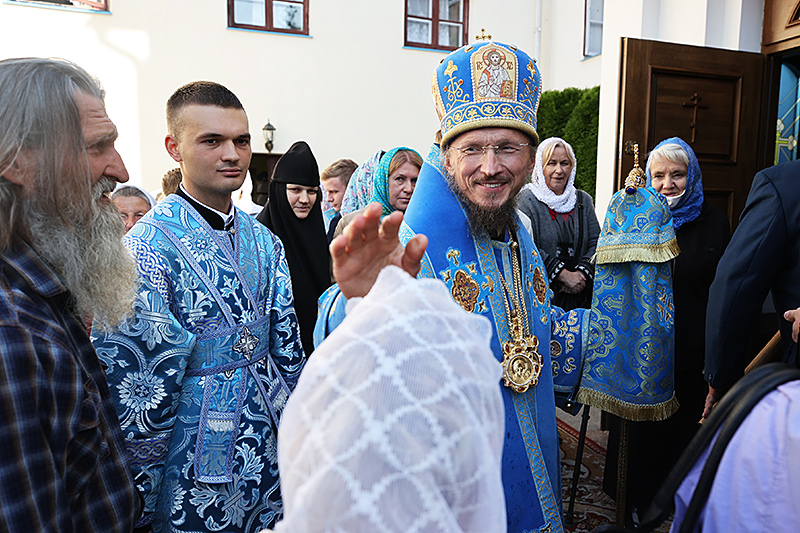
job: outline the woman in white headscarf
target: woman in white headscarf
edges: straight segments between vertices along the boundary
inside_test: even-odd
[[[152,195],[143,188],[137,185],[119,183],[111,196],[112,200],[119,210],[121,214],[125,228],[126,233],[132,228],[134,224],[146,214],[151,209],[155,206],[156,202]]]
[[[444,284],[434,280],[416,280],[395,266],[384,268],[367,297],[349,300],[347,318],[317,349],[305,368],[283,414],[278,441],[278,454],[285,518],[276,525],[275,532],[340,531],[357,532],[485,532],[506,530],[505,502],[500,467],[504,435],[504,412],[499,383],[502,371],[490,348],[491,326],[484,317],[468,313],[454,302]]]
[[[588,193],[575,188],[576,160],[572,147],[561,138],[552,137],[542,141],[537,150],[532,182],[524,187],[517,197],[517,208],[530,218],[533,239],[543,259],[554,295],[553,304],[567,310],[581,307],[590,308],[594,270],[593,258],[600,230],[591,197]]]

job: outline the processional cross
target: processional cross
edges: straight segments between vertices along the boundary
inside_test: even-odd
[[[693,113],[692,120],[690,124],[690,127],[692,131],[691,142],[693,144],[696,138],[697,116],[698,109],[707,109],[710,107],[707,105],[701,105],[699,102],[703,99],[696,92],[690,97],[691,103],[685,101],[682,106],[685,107],[693,107]]]
[[[476,35],[475,37],[476,41],[489,40],[489,42],[492,38],[492,34],[486,34],[485,32],[485,28],[481,28],[481,35]]]

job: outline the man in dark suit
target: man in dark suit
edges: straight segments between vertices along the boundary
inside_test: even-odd
[[[797,345],[791,340],[792,324],[784,318],[784,312],[800,307],[800,161],[793,161],[763,170],[755,176],[740,222],[718,266],[715,279],[711,287],[707,312],[705,374],[709,390],[703,417],[707,416],[713,405],[730,386],[741,377],[748,362],[746,349],[759,318],[761,307],[769,291],[772,290],[774,307],[780,318],[780,329],[785,349],[783,360],[796,365]]]

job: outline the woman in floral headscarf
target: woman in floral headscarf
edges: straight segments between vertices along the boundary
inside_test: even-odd
[[[397,147],[383,154],[374,175],[372,196],[370,202],[379,202],[383,208],[383,217],[397,210],[405,212],[414,190],[419,172],[422,165],[422,158],[415,150],[404,147]],[[337,226],[334,238],[341,234],[344,229],[356,215],[362,212],[366,208],[365,204],[361,209],[344,215]]]
[[[550,285],[554,293],[553,304],[568,310],[578,307],[590,308],[594,270],[593,258],[600,230],[590,194],[575,188],[576,160],[572,147],[563,139],[552,137],[542,141],[537,150],[532,182],[524,187],[518,196],[518,209],[530,218],[532,227],[532,236],[547,269]]]
[[[658,422],[639,422],[629,424],[628,507],[637,508],[640,516],[648,506],[659,487],[698,429],[703,410],[707,389],[703,374],[705,343],[706,311],[710,286],[715,276],[717,266],[730,238],[730,227],[727,217],[705,201],[700,167],[693,149],[679,137],[671,137],[659,143],[648,156],[646,171],[648,184],[665,197],[670,207],[680,254],[675,260],[673,274],[675,350],[674,374],[675,394],[680,407],[672,417]],[[615,483],[607,475],[604,486],[610,493]],[[615,437],[612,430],[609,445],[609,456],[616,456],[611,450]],[[616,471],[612,465],[608,465],[607,472]]]

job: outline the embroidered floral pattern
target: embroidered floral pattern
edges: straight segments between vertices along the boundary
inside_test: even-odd
[[[127,375],[118,386],[119,394],[121,403],[131,408],[137,413],[142,411],[155,409],[166,396],[163,380],[150,374],[139,372],[134,372]]]

